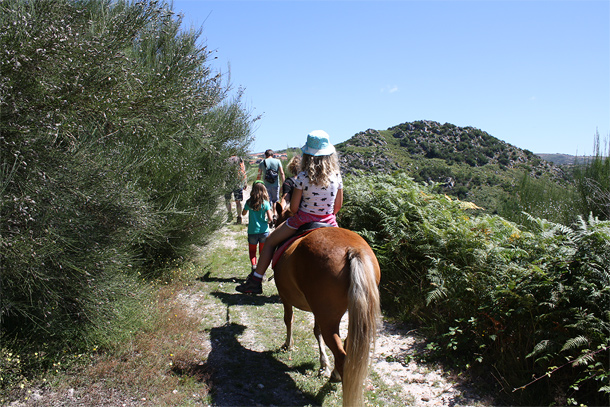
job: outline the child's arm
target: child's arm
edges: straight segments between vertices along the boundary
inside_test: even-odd
[[[247,213],[249,209],[249,204],[250,200],[248,198],[245,203],[243,207],[242,216],[245,216]]]
[[[299,209],[302,196],[302,189],[300,189],[294,188],[292,194],[290,205],[290,209],[293,214],[297,213]]]
[[[267,210],[266,212],[268,220],[268,222],[272,222],[273,220],[273,215],[271,210]]]
[[[342,206],[343,200],[343,189],[338,189],[337,192],[337,194],[335,198],[333,213],[334,214],[336,215],[338,213]]]

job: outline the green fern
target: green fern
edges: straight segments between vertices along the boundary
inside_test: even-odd
[[[563,347],[562,346],[561,352],[568,350],[580,348],[589,345],[589,342],[586,337],[582,336],[577,336],[579,337],[572,338],[567,341],[566,342]]]
[[[353,180],[346,176],[346,209],[340,215],[342,226],[365,233],[370,239],[382,267],[382,297],[385,309],[411,322],[417,322],[440,346],[435,349],[454,362],[473,365],[467,355],[476,355],[476,363],[493,364],[506,383],[533,397],[540,397],[545,393],[535,390],[539,383],[523,386],[533,376],[545,376],[552,367],[562,366],[565,359],[577,360],[580,350],[605,343],[610,333],[609,309],[610,305],[610,223],[593,217],[568,226],[525,214],[528,226],[519,226],[500,217],[473,213],[458,202],[436,194],[402,174],[375,176]],[[607,368],[589,369],[599,363],[608,366],[608,355],[601,352],[578,360],[587,372],[573,371],[574,376],[567,380],[564,368],[548,377],[553,381],[570,380],[574,383],[596,383],[602,387],[608,376]],[[583,390],[579,399],[595,401],[597,396]],[[534,404],[549,402],[539,398]]]

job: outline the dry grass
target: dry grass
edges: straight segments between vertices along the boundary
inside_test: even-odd
[[[114,351],[92,355],[90,363],[42,380],[39,385],[24,390],[13,406],[60,406],[83,405],[110,406],[182,406],[207,404],[209,389],[206,382],[209,375],[205,367],[205,361],[210,350],[200,326],[200,320],[181,308],[175,300],[179,290],[184,288],[183,282],[161,288],[152,310],[154,316],[146,329],[133,335],[130,341],[118,344]]]
[[[85,383],[96,382],[128,392],[136,392],[139,399],[154,400],[162,405],[184,405],[184,397],[192,398],[192,394],[186,394],[185,386],[197,394],[199,399],[205,398],[208,392],[205,382],[206,373],[198,367],[203,365],[209,351],[199,331],[199,320],[191,316],[174,302],[176,287],[165,287],[159,294],[158,309],[159,315],[150,329],[135,336],[132,343],[126,344],[118,354],[100,356],[96,363],[82,372]]]

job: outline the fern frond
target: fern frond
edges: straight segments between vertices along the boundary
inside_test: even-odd
[[[546,350],[550,347],[550,340],[542,340],[542,341],[535,345],[533,351],[526,355],[526,359],[540,354]]]
[[[426,297],[426,305],[430,305],[430,304],[441,300],[444,298],[446,298],[447,294],[443,287],[438,287],[430,292]]]
[[[588,353],[578,357],[575,361],[571,362],[573,367],[582,366],[586,366],[595,361],[595,358],[593,354],[589,353]]]
[[[568,350],[580,348],[584,346],[589,345],[589,340],[585,337],[581,335],[574,338],[569,339],[564,345],[561,350],[561,352]]]

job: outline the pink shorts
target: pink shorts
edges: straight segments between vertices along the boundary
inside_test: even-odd
[[[339,227],[336,221],[336,217],[334,214],[318,215],[307,213],[300,210],[297,213],[286,221],[286,224],[289,228],[297,230],[301,225],[312,222],[321,222],[330,224],[335,227]]]

